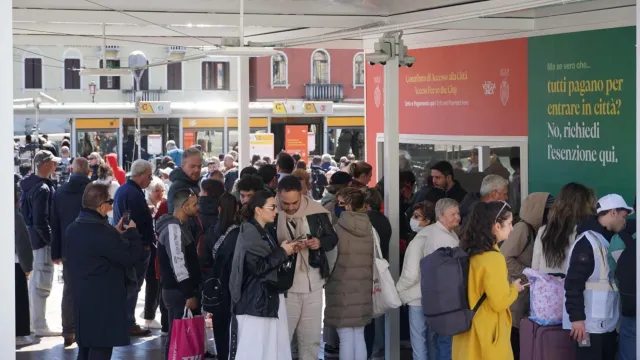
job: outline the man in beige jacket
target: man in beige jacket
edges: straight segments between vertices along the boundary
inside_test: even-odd
[[[286,294],[286,301],[290,340],[296,332],[299,360],[317,360],[321,340],[323,293],[326,278],[331,274],[325,252],[332,250],[336,246],[338,239],[331,222],[328,211],[308,196],[302,194],[302,186],[300,180],[292,176],[282,178],[278,185],[278,198],[279,212],[276,221],[277,238],[280,243],[284,241],[299,241],[305,245],[296,256],[293,284]]]

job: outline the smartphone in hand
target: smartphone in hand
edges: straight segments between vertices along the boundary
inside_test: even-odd
[[[131,212],[127,211],[123,213],[122,220],[122,225],[123,229],[127,229],[129,227],[130,219],[130,213]]]

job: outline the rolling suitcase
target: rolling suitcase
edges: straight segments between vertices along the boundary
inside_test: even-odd
[[[520,334],[520,360],[564,360],[575,359],[575,349],[576,345],[569,335],[569,330],[563,330],[561,325],[551,326],[542,326],[526,318],[521,319],[519,332]]]

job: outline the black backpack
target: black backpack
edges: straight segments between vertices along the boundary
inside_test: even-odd
[[[224,299],[230,296],[228,289],[229,278],[224,279],[224,270],[226,267],[226,263],[219,262],[217,258],[217,253],[219,249],[224,242],[227,236],[234,230],[238,229],[239,225],[232,225],[216,242],[212,249],[212,253],[214,266],[211,269],[202,287],[202,306],[205,311],[212,313],[214,312],[228,310],[222,308],[225,302]],[[232,261],[232,259],[228,259],[227,261]]]
[[[311,176],[312,194],[314,200],[321,200],[324,194],[324,191],[327,184],[327,181],[325,173],[322,169],[313,168],[311,172]]]
[[[421,281],[422,305],[428,326],[434,333],[445,336],[452,336],[466,332],[471,328],[471,323],[476,311],[486,299],[486,294],[483,294],[475,306],[471,309],[468,299],[468,282],[470,259],[470,254],[458,247],[454,248],[440,248],[420,261]]]

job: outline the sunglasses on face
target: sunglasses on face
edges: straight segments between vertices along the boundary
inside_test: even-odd
[[[269,206],[264,206],[261,208],[268,210],[275,211],[277,209],[277,205],[267,205]]]
[[[344,202],[340,201],[337,203],[338,206],[343,207],[347,206],[348,204]]]
[[[114,199],[110,199],[105,201],[101,204],[106,204],[113,205],[114,203]]]

